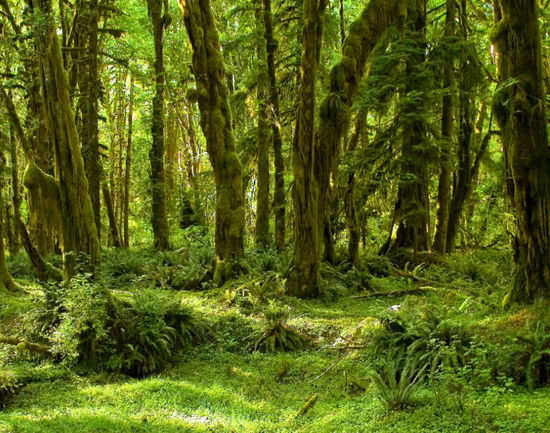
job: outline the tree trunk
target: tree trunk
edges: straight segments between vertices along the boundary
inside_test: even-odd
[[[340,149],[342,139],[349,130],[351,108],[360,83],[365,71],[367,59],[386,31],[394,24],[403,25],[407,12],[407,0],[372,0],[363,11],[358,19],[351,25],[348,36],[344,43],[342,60],[332,68],[330,75],[330,83],[329,94],[324,100],[320,109],[319,148],[316,153],[316,175],[319,183],[320,195],[318,206],[319,228],[325,235],[325,244],[329,251],[332,247],[332,235],[327,211],[331,176],[335,174],[339,160]]]
[[[3,212],[0,212],[0,290],[7,290],[11,292],[20,292],[22,289],[13,279],[7,268],[5,257],[5,252],[3,234]],[[2,174],[6,167],[6,162],[4,154],[0,152],[0,209],[3,209],[3,192],[4,182]]]
[[[148,8],[153,26],[155,53],[155,94],[153,100],[152,130],[153,143],[149,155],[151,166],[152,196],[152,222],[155,248],[163,250],[169,249],[169,229],[166,210],[164,154],[164,106],[165,78],[163,48],[164,29],[169,24],[169,17],[167,7],[162,15],[164,1],[158,0],[147,0]]]
[[[286,205],[285,192],[284,169],[284,162],[282,150],[283,146],[280,119],[280,106],[278,85],[276,75],[275,54],[278,44],[274,37],[272,13],[271,0],[263,0],[264,14],[265,39],[267,55],[267,64],[269,83],[269,98],[271,114],[270,118],[272,126],[274,158],[275,173],[274,200],[273,204],[275,212],[275,243],[279,252],[285,248],[286,218]]]
[[[184,17],[185,24],[193,50],[193,72],[195,76],[197,88],[194,96],[198,101],[201,114],[200,121],[206,140],[208,153],[214,170],[216,189],[216,233],[215,238],[216,260],[214,272],[214,279],[217,284],[221,284],[240,269],[239,261],[244,255],[244,221],[245,217],[242,168],[235,147],[232,128],[232,120],[228,97],[228,91],[225,81],[225,69],[218,36],[209,0],[179,0],[179,4]]]
[[[268,90],[267,54],[266,50],[264,23],[262,19],[262,0],[256,0],[256,9],[255,13],[256,21],[256,31],[258,66],[259,72],[257,82],[257,150],[258,160],[257,183],[256,229],[256,245],[263,248],[267,247],[271,242],[269,230],[270,204],[269,206],[270,181],[269,162],[269,145],[270,138],[267,106]]]
[[[300,72],[300,89],[299,104],[293,148],[293,161],[294,183],[293,195],[295,220],[294,224],[295,246],[293,261],[287,279],[286,287],[289,295],[304,298],[315,297],[319,295],[320,238],[319,221],[319,187],[315,175],[316,152],[315,137],[315,120],[317,75],[319,56],[321,46],[320,31],[322,17],[326,4],[317,0],[303,0],[303,47]]]
[[[441,170],[439,179],[437,220],[435,237],[432,249],[437,252],[444,253],[447,251],[447,235],[449,220],[451,189],[451,163],[450,156],[453,148],[454,112],[454,85],[455,81],[454,72],[454,63],[453,59],[449,59],[445,65],[444,72],[443,88],[446,89],[447,94],[443,95],[442,116],[442,144],[443,148],[441,156]],[[452,38],[455,36],[456,6],[456,0],[447,0],[446,5],[446,23],[445,36],[448,42],[452,42]]]
[[[404,248],[416,251],[427,251],[429,247],[429,203],[427,157],[425,153],[426,141],[426,125],[424,121],[415,116],[412,118],[405,116],[402,126],[403,130],[403,139],[401,161],[401,178],[399,183],[397,204],[395,210],[394,219],[398,226],[394,242],[390,243],[388,251],[394,248]],[[406,63],[406,73],[409,77],[407,83],[406,94],[417,91],[422,85],[415,70],[425,62],[425,49],[426,7],[425,0],[410,0],[408,14],[408,27],[411,32],[411,40],[416,45],[414,54],[410,55]],[[401,105],[401,110],[406,113],[411,113],[423,110],[416,99],[408,97]]]
[[[130,191],[131,172],[132,152],[133,125],[134,97],[134,77],[132,73],[130,80],[130,95],[128,117],[128,125],[127,142],[125,166],[124,195],[123,218],[123,232],[124,236],[123,243],[124,248],[128,249],[130,244],[129,237],[129,213]]]
[[[66,72],[63,66],[63,61],[54,19],[51,13],[51,3],[46,0],[40,6],[45,18],[35,30],[38,48],[44,72],[42,86],[50,142],[54,143],[59,200],[62,217],[64,258],[64,269],[66,278],[72,277],[76,271],[77,256],[81,253],[85,254],[92,269],[99,263],[99,243],[93,208],[88,189],[88,182],[85,174],[83,158],[80,149],[80,142],[76,127],[74,114],[70,98]]]
[[[516,271],[514,286],[507,300],[528,301],[540,297],[548,297],[550,284],[550,151],[548,147],[547,122],[544,99],[541,41],[538,20],[538,6],[536,0],[498,0],[495,10],[497,22],[491,38],[498,53],[498,65],[500,84],[494,98],[494,113],[501,130],[505,156],[508,191],[516,221],[516,230],[514,244]]]
[[[106,207],[109,221],[110,233],[114,248],[121,248],[121,242],[118,228],[117,223],[115,216],[112,199],[111,198],[111,193],[108,186],[107,182],[102,182],[102,191],[104,203]]]
[[[79,67],[80,104],[82,113],[82,126],[81,131],[82,153],[89,186],[89,192],[94,212],[94,218],[99,237],[101,230],[100,219],[100,185],[101,169],[99,153],[98,109],[99,89],[98,64],[98,23],[99,19],[98,0],[84,0],[79,11],[81,20],[80,33],[81,44],[86,48],[86,56],[81,60],[84,64]]]

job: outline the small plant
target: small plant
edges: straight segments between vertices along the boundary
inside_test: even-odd
[[[0,370],[0,407],[4,406],[9,398],[13,396],[21,386],[17,378],[13,372],[4,370]]]
[[[385,357],[380,367],[370,372],[370,376],[377,388],[377,394],[379,398],[388,411],[401,410],[413,405],[413,395],[417,391],[421,377],[428,366],[428,364],[421,365],[419,357],[408,356],[402,351],[392,351],[389,355]]]
[[[277,306],[275,302],[270,301],[269,306],[264,313],[264,317],[267,323],[261,335],[254,346],[254,351],[271,352],[282,351],[287,352],[302,349],[311,344],[310,338],[302,334],[297,330],[287,324],[289,316],[289,309],[285,309],[281,307]]]
[[[532,390],[537,386],[548,383],[550,379],[550,331],[547,331],[544,323],[539,320],[536,324],[534,332],[530,335],[517,337],[517,342],[523,347],[519,353],[520,357],[523,354],[527,361],[525,369],[525,377],[528,388]]]

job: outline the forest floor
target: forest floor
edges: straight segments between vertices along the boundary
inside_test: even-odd
[[[414,404],[405,410],[389,411],[383,406],[369,372],[372,367],[366,353],[370,332],[379,325],[379,318],[389,314],[407,314],[434,309],[459,318],[486,336],[494,330],[512,328],[532,312],[529,308],[504,310],[499,306],[500,288],[506,282],[497,259],[473,256],[468,263],[462,258],[420,273],[433,279],[452,281],[453,288],[431,287],[427,292],[403,296],[357,297],[371,293],[335,289],[321,300],[303,301],[284,298],[284,305],[291,310],[290,325],[313,337],[314,348],[288,353],[263,353],[251,350],[264,322],[258,308],[242,297],[243,280],[228,287],[200,292],[157,288],[159,296],[178,297],[209,322],[213,335],[208,342],[184,352],[162,373],[139,380],[119,374],[87,371],[78,367],[19,359],[9,367],[33,377],[0,411],[0,433],[19,433],[180,432],[291,433],[414,432],[481,432],[550,433],[550,387],[530,391],[502,377],[479,387],[466,382],[458,386],[419,386],[414,395]],[[18,327],[18,318],[31,308],[29,296],[7,297],[0,310],[0,332],[7,333]],[[416,288],[414,278],[385,276],[372,278],[370,282],[376,293]],[[296,415],[313,395],[318,397],[314,405],[302,416]],[[328,272],[327,281],[344,286],[335,272]],[[457,289],[455,285],[464,286],[465,292]],[[0,363],[9,357],[2,355]]]

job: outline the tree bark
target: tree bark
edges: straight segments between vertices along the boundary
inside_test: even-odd
[[[494,113],[501,130],[505,156],[508,191],[516,221],[516,231],[514,239],[514,255],[516,266],[514,286],[506,301],[529,301],[539,297],[548,297],[550,293],[550,151],[548,144],[547,123],[543,82],[541,38],[538,21],[538,6],[535,0],[497,0],[495,10],[497,21],[491,39],[498,53],[499,86],[494,96]]]
[[[164,152],[165,154],[164,119],[164,107],[165,77],[163,47],[164,28],[169,24],[169,17],[167,8],[163,11],[163,5],[166,1],[156,0],[147,0],[148,8],[153,27],[155,51],[155,62],[154,66],[155,78],[155,94],[153,100],[152,130],[153,143],[149,155],[151,166],[152,196],[152,222],[155,248],[163,250],[169,249],[169,229],[166,210]]]
[[[232,119],[228,96],[228,91],[225,81],[225,67],[220,48],[219,38],[209,0],[178,0],[184,18],[185,24],[193,50],[193,69],[197,87],[193,95],[198,101],[200,112],[200,123],[206,139],[208,154],[213,167],[216,186],[216,229],[215,242],[216,258],[214,272],[214,281],[220,285],[240,269],[239,261],[244,255],[244,222],[245,218],[242,167],[236,152],[232,128]]]

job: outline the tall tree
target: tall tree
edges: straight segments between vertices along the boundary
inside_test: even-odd
[[[433,245],[433,250],[444,254],[447,250],[447,234],[449,222],[449,218],[451,189],[451,152],[453,141],[454,119],[454,85],[455,81],[454,72],[454,59],[450,55],[446,60],[444,68],[443,88],[446,89],[446,93],[443,97],[442,108],[442,120],[441,131],[443,148],[440,162],[441,168],[439,179],[437,223],[436,228],[436,233]],[[445,37],[448,42],[452,42],[455,35],[456,21],[456,0],[447,0],[446,5],[446,16]]]
[[[516,231],[513,244],[516,267],[514,286],[508,299],[523,301],[550,295],[550,151],[548,144],[547,123],[543,82],[544,74],[542,67],[541,37],[539,29],[539,8],[536,0],[494,0],[496,25],[491,38],[498,53],[498,67],[500,84],[494,98],[494,113],[501,130],[505,155],[507,188],[516,221]]]
[[[274,156],[275,176],[273,205],[275,214],[275,243],[280,252],[285,247],[286,222],[286,205],[284,171],[285,173],[283,154],[282,150],[283,144],[281,128],[281,120],[279,90],[276,73],[275,56],[278,44],[274,36],[273,22],[271,0],[262,0],[264,11],[263,15],[264,23],[264,30],[267,58],[267,66],[269,82],[269,99],[271,115],[272,136]]]
[[[257,155],[258,159],[257,170],[257,195],[256,218],[256,244],[261,247],[266,247],[270,242],[269,224],[270,208],[269,199],[270,187],[269,156],[270,140],[268,116],[268,84],[267,53],[265,41],[262,0],[256,0],[255,10],[256,26],[256,48],[258,61],[257,96]]]
[[[295,247],[293,260],[287,279],[286,287],[289,295],[305,298],[319,296],[319,277],[320,253],[318,208],[319,198],[319,187],[315,175],[316,150],[315,141],[315,122],[317,74],[321,45],[321,39],[322,17],[327,3],[323,0],[303,0],[303,47],[300,74],[300,87],[299,104],[293,148],[293,165],[294,181],[293,196],[295,221],[294,226]]]
[[[404,23],[407,12],[407,0],[372,0],[363,11],[360,16],[350,27],[349,34],[344,43],[342,60],[331,69],[329,93],[322,103],[320,110],[319,149],[316,153],[316,173],[320,188],[319,211],[319,227],[324,234],[325,248],[329,260],[333,250],[333,239],[330,219],[327,211],[330,187],[330,179],[335,173],[339,160],[342,139],[349,132],[351,109],[366,67],[368,58],[387,30],[393,25],[400,26]]]
[[[219,285],[239,269],[238,261],[244,256],[244,216],[245,218],[242,168],[235,146],[232,127],[232,119],[225,77],[225,67],[220,48],[219,36],[216,28],[210,0],[178,0],[193,50],[193,71],[196,81],[196,90],[192,96],[197,99],[200,110],[200,121],[203,132],[206,138],[208,154],[214,170],[216,189],[216,231],[215,238],[216,260],[214,272],[214,279]]]
[[[154,72],[155,82],[155,94],[153,100],[152,124],[151,128],[153,141],[149,155],[151,166],[152,194],[152,222],[155,247],[164,250],[169,248],[169,229],[166,210],[164,152],[165,154],[164,115],[165,74],[164,59],[164,30],[170,24],[170,19],[167,0],[147,0],[148,10],[152,21],[153,29],[155,52]]]
[[[406,80],[405,92],[401,97],[400,103],[402,136],[402,147],[400,159],[400,176],[397,201],[394,212],[394,222],[392,226],[389,240],[381,251],[387,253],[391,250],[404,248],[416,251],[427,251],[429,247],[429,197],[427,143],[427,126],[423,114],[423,110],[426,106],[424,95],[418,96],[425,85],[425,78],[421,71],[424,67],[426,55],[426,0],[410,0],[408,5],[407,30],[409,36],[410,50],[405,66]]]

